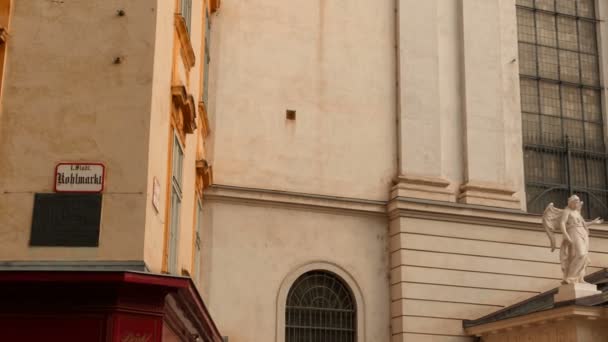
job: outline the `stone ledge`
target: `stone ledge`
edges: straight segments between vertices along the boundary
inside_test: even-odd
[[[405,197],[425,199],[435,200],[439,201],[456,202],[456,195],[455,191],[451,185],[451,182],[445,179],[437,177],[420,176],[412,175],[401,175],[395,178],[394,183],[395,184],[391,191],[391,197]]]
[[[204,194],[206,201],[224,201],[257,205],[291,207],[310,210],[333,211],[371,215],[386,216],[386,202],[360,199],[338,197],[322,195],[309,194],[263,189],[258,189],[224,185],[215,184],[205,190]]]
[[[460,187],[460,193],[458,197],[458,201],[465,204],[482,205],[504,208],[515,209],[521,209],[521,204],[519,199],[515,197],[516,191],[512,189],[503,187],[496,184],[485,184],[473,182],[470,182]]]
[[[390,200],[387,205],[387,211],[391,220],[394,220],[400,217],[407,217],[431,220],[474,224],[479,225],[520,229],[539,231],[544,231],[541,224],[541,215],[528,213],[521,210],[460,203],[453,203],[437,201],[398,197]],[[590,236],[604,238],[608,238],[608,230],[606,225],[602,225],[593,227],[590,232]]]
[[[572,284],[565,284],[559,287],[557,294],[554,295],[554,303],[572,300],[602,294],[602,292],[597,290],[597,285],[593,284],[577,283]]]
[[[489,334],[496,334],[502,331],[508,331],[519,328],[526,328],[535,325],[543,325],[552,322],[557,322],[569,319],[581,318],[586,319],[600,319],[604,320],[608,319],[607,311],[601,307],[584,307],[572,305],[565,307],[537,312],[526,315],[485,324],[465,329],[466,333],[472,336],[476,336],[480,337]]]
[[[487,226],[543,231],[540,215],[532,214],[519,210],[477,205],[402,197],[395,197],[388,201],[384,201],[350,198],[275,190],[250,188],[218,184],[214,184],[203,191],[206,201],[242,203],[253,205],[286,207],[327,212],[340,212],[350,214],[361,214],[387,217],[390,221],[402,217],[417,218],[438,221],[466,223]],[[606,225],[592,227],[590,235],[594,237],[608,238],[608,229]]]

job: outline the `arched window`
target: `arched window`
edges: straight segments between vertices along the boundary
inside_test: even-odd
[[[355,342],[357,338],[356,323],[356,305],[352,292],[342,280],[332,273],[323,271],[312,271],[304,274],[297,279],[288,294],[286,306],[286,321],[285,342],[292,342],[330,341],[335,342]]]

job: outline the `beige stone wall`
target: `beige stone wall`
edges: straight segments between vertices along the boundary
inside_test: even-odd
[[[462,319],[474,319],[559,285],[561,273],[557,253],[551,254],[538,216],[526,215],[519,98],[515,0],[462,0],[332,1],[224,0],[214,30],[211,118],[214,133],[210,146],[217,187],[205,193],[213,199],[206,205],[205,270],[203,282],[210,281],[204,295],[223,332],[232,339],[274,341],[270,333],[280,321],[275,303],[281,279],[307,259],[350,265],[344,260],[356,262],[351,274],[360,285],[366,305],[370,297],[389,306],[388,316],[366,314],[365,341],[463,342],[475,340],[462,330]],[[608,264],[608,234],[596,230],[592,238],[592,272]],[[371,252],[361,261],[361,239],[367,239],[367,248],[380,248],[371,236],[383,230],[391,239],[385,256]],[[384,290],[375,275],[383,257],[389,259],[390,281]],[[372,224],[351,211],[379,214]],[[285,109],[297,110],[297,121],[285,121]],[[221,186],[235,186],[231,195]],[[399,182],[389,191],[393,176]],[[234,312],[234,305],[245,311]],[[352,202],[352,197],[367,201]]]
[[[171,97],[176,2],[172,0],[98,1],[14,1],[0,116],[0,211],[0,261],[144,261],[152,272],[161,272],[163,258],[169,165]],[[29,241],[34,193],[53,192],[54,165],[63,161],[82,161],[101,162],[106,165],[107,178],[103,198],[99,248],[63,248],[29,247]],[[194,218],[196,206],[195,187],[195,162],[201,126],[197,131],[186,136],[178,270],[192,271]],[[202,22],[207,1],[193,1],[191,43],[196,56],[196,63],[186,80],[181,72],[179,82],[187,85],[198,104],[201,97]],[[158,213],[152,206],[153,178],[161,183],[160,204]],[[125,17],[117,16],[118,9],[125,10]],[[116,57],[122,58],[121,64],[113,64]]]
[[[456,214],[437,221],[430,214],[427,218],[405,217],[392,221],[390,232],[392,322],[394,341],[469,341],[462,327],[462,319],[476,319],[527,298],[559,286],[562,275],[557,253],[549,252],[547,235],[536,227],[538,220],[527,222],[526,218],[511,214],[502,217],[476,213],[497,223],[484,223],[472,215],[459,218]],[[599,270],[608,264],[608,235],[597,230],[591,238],[591,265],[588,269],[588,273]]]
[[[292,1],[270,0],[251,1],[223,0],[221,10],[214,25],[212,102],[213,158],[215,182],[221,184],[370,199],[386,199],[392,178],[396,175],[395,81],[394,0],[351,0],[347,1],[301,0]],[[284,116],[287,109],[297,111],[297,121],[287,121]]]
[[[222,334],[235,342],[260,341],[285,342],[277,337],[284,331],[284,303],[277,301],[286,279],[303,266],[319,262],[332,265],[348,275],[356,282],[348,284],[354,291],[361,294],[362,300],[357,303],[363,324],[358,331],[361,335],[359,341],[389,341],[389,315],[387,242],[385,218],[380,215],[360,214],[346,214],[339,210],[322,211],[304,207],[296,208],[263,202],[253,205],[246,202],[206,197],[205,211],[204,258],[206,262],[202,279],[204,298]]]
[[[170,128],[171,100],[168,91],[172,85],[179,84],[186,85],[189,93],[193,95],[197,105],[201,99],[202,55],[204,36],[203,21],[209,0],[193,1],[190,40],[196,59],[195,65],[187,72],[180,55],[174,60],[173,50],[176,43],[174,35],[175,30],[174,17],[176,1],[158,0],[156,12],[157,16],[156,45],[154,52],[154,75],[151,99],[152,103],[150,133],[148,156],[149,164],[147,178],[146,225],[144,259],[149,268],[154,272],[161,272],[163,263],[164,238],[169,197],[165,195],[170,191],[169,174],[169,152],[174,131]],[[200,119],[202,113],[198,112],[197,130],[193,133],[186,135],[184,147],[183,194],[180,218],[178,264],[177,269],[193,273],[193,231],[195,227],[197,200],[195,181],[196,176],[195,164],[197,157],[198,148],[202,126]],[[152,204],[152,193],[154,177],[161,182],[161,193],[160,210],[156,210]],[[176,71],[172,80],[172,71],[175,65]]]
[[[399,196],[412,197],[520,209],[526,207],[523,178],[523,157],[521,151],[521,121],[518,76],[515,0],[474,0],[452,1],[431,0],[427,1],[399,0],[397,15],[398,46],[399,142]]]
[[[127,1],[14,1],[0,119],[0,255],[1,260],[141,260],[143,256],[147,153],[154,42],[156,14],[148,0]],[[98,161],[107,164],[107,180],[104,198],[99,248],[28,248],[30,231],[34,192],[53,192],[54,166],[60,161]],[[124,17],[117,17],[117,10],[122,8],[128,14]],[[123,57],[124,63],[113,64],[115,57]]]

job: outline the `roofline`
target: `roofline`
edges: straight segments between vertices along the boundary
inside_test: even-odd
[[[474,320],[463,320],[463,328],[469,328],[502,320],[517,317],[536,312],[543,311],[548,309],[570,305],[574,304],[582,306],[590,306],[597,305],[599,299],[604,297],[601,294],[587,298],[583,298],[564,302],[557,304],[553,303],[553,295],[559,291],[557,287],[539,294],[525,300],[509,306]],[[530,312],[510,315],[509,312],[516,311],[527,304],[539,301],[539,299],[545,299],[549,296],[552,306]],[[593,284],[599,284],[608,282],[608,270],[606,268],[595,272],[585,277],[585,280]]]

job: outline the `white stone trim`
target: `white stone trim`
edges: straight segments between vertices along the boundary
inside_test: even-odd
[[[285,314],[287,297],[290,289],[298,278],[302,275],[308,272],[317,270],[322,271],[327,271],[335,274],[348,285],[354,297],[356,306],[357,328],[357,342],[365,342],[365,305],[361,290],[353,277],[345,270],[336,264],[320,261],[316,261],[300,266],[286,276],[283,280],[278,291],[276,307],[276,342],[285,342]]]

